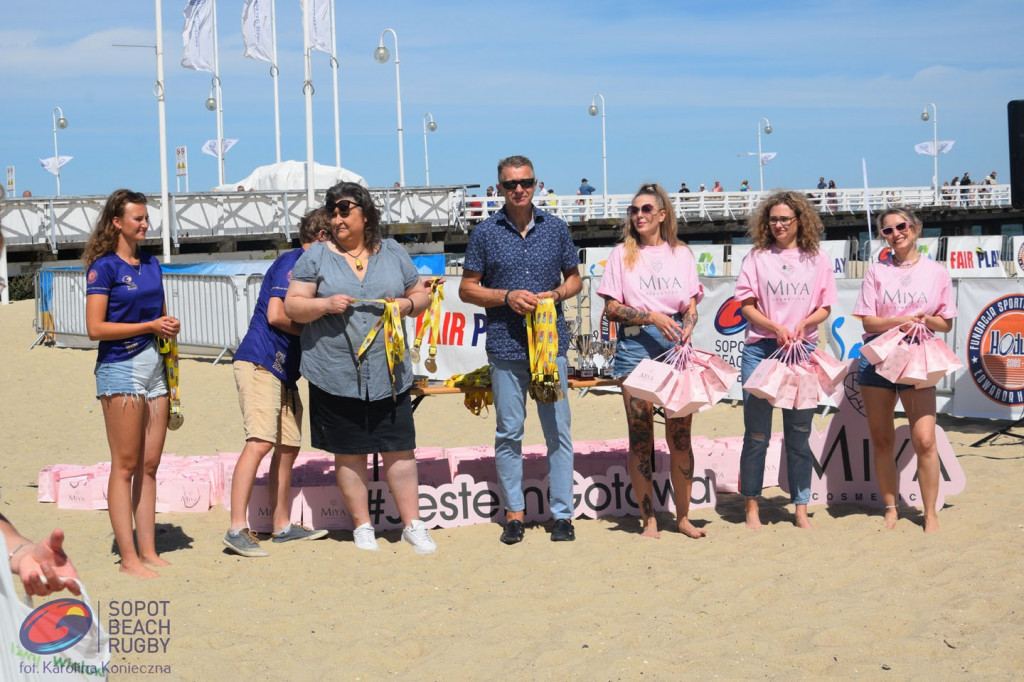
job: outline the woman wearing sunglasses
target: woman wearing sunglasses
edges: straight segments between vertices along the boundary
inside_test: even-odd
[[[748,322],[742,355],[741,378],[745,384],[760,362],[788,344],[816,343],[818,326],[828,317],[837,295],[831,260],[819,247],[823,227],[817,214],[803,194],[790,191],[775,191],[755,209],[748,222],[748,235],[754,247],[742,262],[734,296],[741,304],[741,313]],[[745,497],[746,526],[754,531],[761,528],[758,499],[762,492],[766,454],[771,435],[773,407],[768,401],[744,391],[744,436],[740,462],[740,491]],[[795,506],[794,525],[805,530],[812,527],[807,514],[814,457],[809,445],[814,409],[782,409],[784,442],[791,499]]]
[[[916,242],[922,231],[922,223],[908,208],[889,208],[877,217],[878,234],[887,246],[879,260],[870,264],[864,276],[861,289],[853,314],[862,320],[866,342],[895,327],[905,330],[917,322],[935,332],[945,333],[950,331],[957,312],[951,279],[945,267],[918,253]],[[912,443],[918,459],[918,477],[924,509],[924,530],[931,533],[938,530],[936,503],[938,495],[940,467],[935,442],[936,404],[934,387],[918,389],[911,385],[895,384],[878,375],[874,366],[862,357],[859,364],[858,379],[870,431],[877,479],[885,506],[884,522],[887,528],[894,529],[898,516],[898,477],[894,456],[895,426],[893,415],[897,398],[901,401],[910,425]]]
[[[659,184],[649,184],[641,187],[634,197],[622,229],[622,243],[615,247],[608,259],[597,293],[605,299],[605,317],[619,325],[614,363],[615,378],[624,379],[643,359],[657,357],[675,345],[685,343],[690,337],[697,319],[696,305],[704,296],[692,253],[684,243],[678,241],[676,216],[667,194]],[[653,505],[651,457],[653,453],[653,406],[651,402],[632,397],[624,390],[623,395],[629,434],[629,471],[642,522],[642,537],[659,538],[659,532]],[[678,531],[692,538],[702,538],[706,532],[695,527],[688,518],[694,463],[691,442],[692,415],[666,420],[666,438],[670,452],[670,462]]]
[[[414,457],[415,433],[410,396],[412,369],[407,348],[401,361],[389,366],[386,328],[371,336],[385,312],[384,299],[396,301],[401,316],[416,316],[428,307],[429,290],[421,286],[417,269],[404,249],[395,240],[382,238],[379,212],[367,190],[356,183],[340,183],[327,191],[325,208],[330,216],[330,239],[313,244],[296,262],[285,301],[285,314],[303,326],[301,338],[302,354],[300,371],[309,382],[311,445],[334,454],[337,481],[354,525],[353,538],[358,549],[374,551],[379,550],[368,508],[367,455],[380,452],[385,475],[405,527],[401,538],[421,554],[430,554],[437,549],[419,515],[418,474]]]

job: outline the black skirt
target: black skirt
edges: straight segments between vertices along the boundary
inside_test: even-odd
[[[415,450],[415,428],[409,391],[399,394],[395,400],[390,398],[374,401],[336,396],[322,390],[310,382],[310,407],[311,443],[313,447],[333,454],[346,455],[366,455],[376,453]]]

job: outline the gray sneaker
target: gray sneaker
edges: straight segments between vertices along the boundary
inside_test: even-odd
[[[223,543],[228,549],[237,554],[247,557],[264,557],[269,556],[268,552],[260,548],[259,541],[255,533],[248,528],[235,532],[229,531],[224,535]]]
[[[299,524],[292,524],[289,526],[288,530],[282,533],[273,535],[272,542],[277,543],[281,543],[290,541],[315,540],[323,538],[329,533],[326,529],[314,530]]]

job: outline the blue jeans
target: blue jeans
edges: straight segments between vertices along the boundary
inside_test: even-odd
[[[524,511],[525,505],[522,484],[522,442],[526,414],[525,407],[530,377],[528,360],[505,360],[490,358],[489,363],[496,418],[495,459],[499,482],[507,511]],[[551,404],[537,404],[538,414],[546,442],[549,479],[549,498],[552,517],[556,519],[571,519],[573,515],[573,444],[571,436],[571,414],[567,398]],[[562,390],[568,397],[566,357],[562,356],[557,361]]]
[[[773,407],[768,401],[744,391],[744,437],[740,461],[740,493],[747,497],[757,497],[762,493],[765,459],[771,435]],[[810,499],[810,487],[813,468],[813,456],[809,444],[814,408],[799,410],[783,408],[784,441],[790,494],[793,504],[806,505]],[[775,339],[763,339],[755,343],[745,345],[742,355],[741,380],[745,383],[759,363],[777,350],[778,345]]]

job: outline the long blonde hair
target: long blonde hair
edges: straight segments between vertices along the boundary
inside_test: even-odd
[[[148,204],[145,194],[126,189],[118,189],[109,196],[102,210],[95,227],[86,244],[82,258],[87,269],[101,256],[116,249],[119,232],[114,223],[114,218],[120,218],[124,216],[125,207],[129,204]]]
[[[655,197],[659,209],[665,211],[666,215],[660,226],[661,236],[668,245],[673,248],[684,243],[678,240],[677,233],[677,219],[674,208],[666,191],[658,183],[649,183],[641,186],[634,196],[633,200],[642,195],[650,195]],[[622,239],[624,246],[624,254],[623,261],[627,270],[632,270],[638,260],[640,243],[639,236],[634,224],[634,219],[627,214],[622,226]]]

